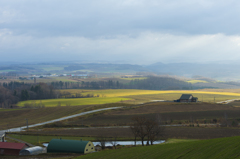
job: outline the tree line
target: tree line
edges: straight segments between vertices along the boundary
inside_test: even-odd
[[[12,107],[12,105],[17,103],[20,101],[30,100],[41,99],[50,99],[57,98],[60,96],[60,92],[52,87],[52,86],[45,83],[33,84],[26,84],[22,82],[11,82],[9,83],[4,83],[1,85],[0,86],[0,107],[4,108],[8,108]]]
[[[159,90],[165,90],[188,89],[192,89],[192,85],[189,83],[172,78],[164,77],[160,77],[150,76],[146,79],[141,80],[135,79],[137,80],[132,80],[128,83],[122,83],[118,81],[110,80],[106,81],[76,82],[67,82],[59,81],[48,83],[43,83],[33,84],[21,82],[0,83],[0,107],[10,107],[15,104],[19,101],[31,100],[40,99],[50,99],[59,98],[63,95],[67,98],[73,97],[82,98],[86,98],[93,97],[91,94],[84,96],[80,94],[73,95],[64,93],[61,94],[57,89],[136,89]]]
[[[84,82],[86,81],[78,82],[65,82],[59,81],[55,82],[51,82],[51,85],[56,89],[138,89],[157,90],[172,90],[189,89],[193,89],[193,87],[191,83],[186,82],[172,78],[166,77],[160,77],[150,76],[146,79],[139,80],[139,79],[132,80],[128,83],[122,83],[117,80],[117,81],[112,80],[104,81],[98,81]]]

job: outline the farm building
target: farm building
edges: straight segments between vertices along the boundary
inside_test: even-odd
[[[19,152],[23,149],[28,147],[29,146],[24,143],[14,143],[4,142],[0,142],[0,154],[5,155],[19,155]]]
[[[47,153],[79,153],[84,154],[89,153],[95,151],[93,143],[89,141],[76,140],[72,140],[56,139],[52,139],[49,143],[47,149]]]
[[[193,97],[192,94],[182,94],[182,97],[181,95],[180,99],[174,101],[177,102],[197,102],[198,98],[197,97]]]
[[[35,147],[26,148],[20,151],[19,154],[20,155],[36,155],[40,154],[44,152],[44,149],[43,148],[39,146],[35,146]]]

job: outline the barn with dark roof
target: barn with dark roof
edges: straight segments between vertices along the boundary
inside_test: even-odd
[[[24,143],[14,143],[4,142],[0,142],[0,155],[19,155],[19,152],[23,149],[28,147],[28,145]]]
[[[177,102],[197,102],[198,98],[197,97],[193,97],[193,95],[191,94],[182,94],[182,97],[181,95],[180,99],[174,101]]]

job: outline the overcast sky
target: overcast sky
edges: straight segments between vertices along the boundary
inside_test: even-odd
[[[169,0],[122,0],[118,1],[114,0],[0,0],[0,61],[42,62],[57,61],[66,61],[119,62],[137,64],[149,64],[159,62],[169,63],[178,62],[209,63],[207,62],[230,61],[240,61],[240,1],[234,0]]]

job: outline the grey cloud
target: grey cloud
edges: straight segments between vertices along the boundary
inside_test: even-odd
[[[239,33],[240,13],[239,7],[240,2],[235,0],[226,1],[204,0],[199,1],[195,0],[125,0],[121,1],[105,0],[83,0],[79,1],[75,0],[43,0],[39,1],[27,0],[22,1],[16,0],[0,0],[0,53],[1,57],[0,61],[13,60],[26,61],[39,60],[43,61],[86,60],[128,61],[130,63],[134,63],[141,64],[159,62],[207,62],[223,60],[233,60],[240,59],[239,51],[240,41]]]
[[[12,10],[12,12],[15,16],[10,17],[11,20],[1,24],[1,28],[13,29],[15,34],[25,34],[27,33],[36,36],[82,36],[89,37],[110,36],[122,34],[137,34],[143,31],[158,31],[168,33],[193,34],[214,34],[218,33],[229,34],[239,34],[239,30],[238,27],[240,22],[239,9],[240,1],[190,1],[185,0],[181,1],[157,1],[153,0],[143,1],[128,0],[117,2],[118,1],[105,0],[99,1],[95,0],[91,1],[60,0],[42,1],[34,1],[30,0],[22,1],[15,0],[9,1],[1,1],[2,12],[8,10],[10,15]],[[3,12],[0,17],[4,17]]]

